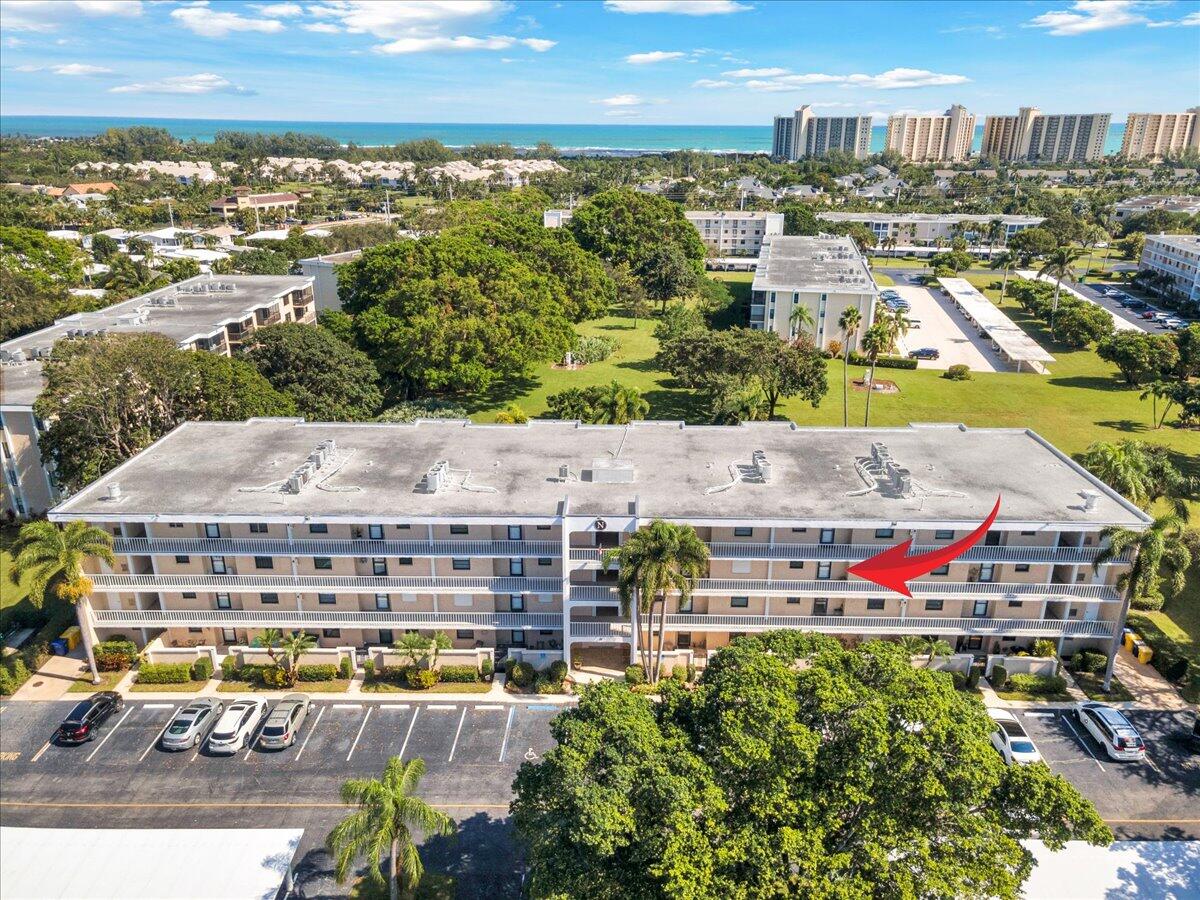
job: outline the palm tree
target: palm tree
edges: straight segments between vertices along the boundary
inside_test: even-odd
[[[295,630],[281,641],[281,648],[284,654],[286,676],[289,685],[295,684],[298,676],[299,660],[303,654],[318,645],[317,639],[310,634]]]
[[[876,321],[864,334],[862,343],[864,351],[870,361],[870,369],[867,384],[867,394],[864,427],[869,426],[869,418],[877,359],[883,353],[891,346],[893,340],[888,325],[883,321]]]
[[[105,277],[103,284],[104,289],[123,296],[137,296],[164,286],[169,283],[169,279],[153,270],[146,259],[135,261],[125,255],[116,255],[110,262],[110,270]]]
[[[417,631],[408,631],[392,645],[403,657],[407,657],[413,665],[418,665],[426,659],[430,657],[430,668],[433,668],[441,651],[451,647],[452,643],[447,633],[439,630],[430,637],[426,637]]]
[[[815,335],[815,321],[811,311],[805,304],[797,304],[792,307],[790,315],[790,323],[793,337],[800,335],[807,329],[812,329]]]
[[[1095,442],[1088,447],[1080,459],[1083,465],[1099,478],[1139,507],[1146,508],[1152,502],[1153,482],[1149,461],[1140,443],[1135,441]]]
[[[1074,270],[1074,264],[1083,254],[1082,249],[1073,247],[1058,247],[1047,257],[1038,273],[1040,275],[1048,275],[1056,280],[1056,288],[1053,298],[1050,325],[1050,334],[1054,336],[1056,316],[1063,279],[1072,275]]]
[[[381,779],[351,779],[342,785],[341,796],[344,803],[357,806],[357,810],[335,826],[326,837],[326,846],[335,860],[335,874],[339,884],[346,881],[356,860],[364,856],[369,859],[368,878],[382,888],[384,881],[378,864],[386,856],[389,865],[387,882],[391,900],[398,900],[401,889],[412,892],[420,882],[424,869],[410,829],[417,828],[426,834],[451,835],[455,829],[454,820],[413,794],[425,772],[424,760],[417,758],[404,763],[398,755],[389,759]]]
[[[861,322],[861,313],[857,307],[846,307],[839,319],[839,326],[842,330],[844,336],[843,353],[843,426],[848,428],[848,360],[853,336],[857,334],[858,328]]]
[[[927,656],[925,668],[930,668],[936,659],[949,656],[953,653],[953,649],[949,643],[944,640],[929,636],[909,635],[900,639],[900,644],[910,656]]]
[[[1117,526],[1108,527],[1101,534],[1109,543],[1095,558],[1093,564],[1094,570],[1131,550],[1135,554],[1130,568],[1118,578],[1118,586],[1128,591],[1134,607],[1156,609],[1161,607],[1162,600],[1161,585],[1164,571],[1169,572],[1171,590],[1177,595],[1183,590],[1186,582],[1186,573],[1192,562],[1192,557],[1184,538],[1184,519],[1174,512],[1155,517],[1150,527],[1142,531],[1133,531]]]
[[[990,259],[989,268],[1002,271],[1002,285],[1000,301],[1004,301],[1006,294],[1007,283],[1010,273],[1017,268],[1020,262],[1018,255],[1011,251],[1006,250]]]
[[[708,549],[691,526],[668,523],[655,519],[648,527],[634,532],[623,545],[605,551],[601,562],[606,568],[614,562],[619,563],[618,590],[623,614],[631,616],[635,635],[639,637],[642,632],[640,616],[645,615],[646,646],[641,647],[644,667],[652,684],[658,680],[665,637],[666,602],[668,593],[678,592],[678,608],[687,604],[695,580],[702,577],[707,567]],[[651,651],[654,604],[660,607],[657,635],[657,654],[652,667]]]
[[[1081,280],[1086,280],[1086,276],[1091,268],[1094,248],[1098,243],[1107,241],[1110,237],[1107,231],[1098,225],[1092,224],[1084,226],[1083,232],[1082,243],[1087,250],[1087,262],[1084,276]]]
[[[27,523],[22,527],[14,547],[10,575],[13,584],[19,584],[25,576],[29,578],[28,590],[31,602],[40,608],[49,584],[57,579],[55,593],[61,599],[75,605],[93,682],[100,683],[92,648],[92,627],[85,617],[81,603],[86,604],[93,585],[83,569],[87,560],[100,560],[111,566],[115,564],[111,535],[101,529],[79,520],[69,522],[61,529],[49,521],[40,520]]]
[[[284,635],[279,629],[273,628],[266,628],[251,642],[253,646],[265,649],[270,659],[274,665],[278,665],[278,660],[275,653],[275,648],[280,647],[284,640]]]
[[[1174,404],[1173,393],[1174,383],[1158,380],[1149,385],[1140,395],[1140,400],[1152,398],[1152,423],[1156,431],[1160,429]],[[1161,418],[1157,415],[1157,407],[1160,399],[1164,400],[1164,411]]]
[[[614,380],[608,385],[602,388],[593,406],[593,424],[626,424],[644,417],[649,412],[649,403],[641,397],[640,391],[636,388],[623,385]]]

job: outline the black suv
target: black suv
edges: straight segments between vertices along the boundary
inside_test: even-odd
[[[67,744],[80,744],[94,739],[101,725],[115,713],[123,709],[124,701],[120,694],[104,690],[77,704],[67,716],[59,728],[57,734],[58,741]]]

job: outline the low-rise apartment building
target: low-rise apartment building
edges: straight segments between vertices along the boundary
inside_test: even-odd
[[[1043,114],[1037,107],[1022,107],[1016,116],[987,116],[985,123],[980,153],[982,157],[993,157],[1003,161],[1020,160],[1032,160],[1048,162],[1086,162],[1102,158],[1111,117],[1110,113],[1076,114]]]
[[[1065,649],[1113,650],[1126,614],[1118,579],[1129,567],[1124,556],[1094,568],[1108,526],[1144,529],[1150,518],[1031,431],[940,425],[861,429],[805,428],[782,422],[717,427],[646,421],[618,427],[538,420],[518,427],[429,420],[408,425],[307,423],[292,419],[261,419],[238,423],[187,423],[51,511],[51,521],[85,520],[113,533],[117,564],[92,566],[93,592],[81,605],[86,644],[116,632],[175,645],[244,646],[265,628],[310,631],[324,647],[388,646],[407,630],[447,632],[455,647],[536,650],[551,658],[595,647],[633,651],[641,639],[619,607],[616,570],[600,558],[656,518],[695,527],[711,558],[687,605],[667,604],[667,650],[700,662],[738,634],[785,628],[829,633],[851,642],[877,637],[936,636],[969,653],[1005,652],[1048,637]],[[1000,513],[987,537],[954,561],[912,581],[910,598],[847,574],[849,566],[910,537],[917,553],[944,546],[976,529],[1000,497]]]
[[[1149,271],[1159,274],[1163,280],[1161,284],[1151,284],[1150,289],[1165,296],[1200,304],[1200,236],[1194,235],[1160,234],[1156,235],[1146,235],[1144,247],[1139,263],[1139,271]]]
[[[1121,222],[1138,215],[1157,210],[1188,215],[1200,215],[1200,196],[1188,196],[1149,195],[1130,198],[1117,202],[1114,206],[1114,217],[1116,221]]]
[[[872,324],[879,291],[865,260],[852,240],[846,237],[770,236],[763,243],[751,288],[750,327],[774,331],[786,339],[794,338],[802,327],[811,334],[817,346],[824,348],[833,340],[847,340],[838,323],[844,310],[853,306],[859,310],[860,324],[856,334],[849,336],[851,346],[857,348],[862,336]],[[801,325],[794,312],[800,306],[806,307],[812,326]]]
[[[1189,149],[1200,150],[1200,107],[1194,107],[1183,113],[1130,113],[1127,117],[1120,154],[1124,159],[1156,161]]]
[[[175,341],[181,349],[196,349],[231,355],[254,329],[278,322],[316,322],[311,277],[231,275],[218,277],[199,276],[97,311],[70,315],[56,321],[54,325],[4,342],[0,347],[0,412],[2,416],[3,492],[4,508],[21,518],[45,511],[59,498],[52,471],[41,456],[37,438],[44,425],[34,414],[33,405],[43,386],[42,367],[57,341],[113,333],[161,333]]]
[[[885,149],[900,154],[903,158],[915,162],[945,162],[965,160],[971,156],[976,117],[959,104],[954,104],[942,115],[900,114],[888,117]]]
[[[237,187],[233,194],[210,204],[210,211],[220,214],[226,219],[243,211],[282,209],[291,215],[297,211],[300,197],[294,193],[284,192],[261,194],[252,194],[249,187]]]
[[[935,247],[942,243],[948,245],[955,237],[962,237],[970,243],[1003,247],[1014,234],[1043,223],[1044,217],[1013,215],[895,213],[847,213],[822,211],[817,213],[817,219],[830,222],[859,222],[869,228],[881,242],[888,238],[895,238],[898,247]]]
[[[790,115],[775,116],[773,126],[772,157],[791,161],[806,158],[823,156],[834,150],[844,151],[859,159],[864,159],[869,155],[872,123],[870,116],[817,116],[810,105],[803,105]]]
[[[769,235],[783,235],[784,217],[783,213],[728,211],[688,211],[683,214],[695,227],[708,250],[720,256],[758,256],[763,240]]]
[[[361,248],[340,253],[328,254],[299,260],[298,264],[302,275],[312,277],[317,312],[328,309],[341,309],[341,303],[338,292],[337,273],[338,267],[358,259],[362,253]]]

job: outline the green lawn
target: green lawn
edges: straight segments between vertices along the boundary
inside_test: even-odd
[[[248,693],[282,691],[290,690],[305,693],[344,693],[348,690],[349,680],[335,679],[337,680],[314,682],[299,682],[291,688],[268,686],[260,682],[232,681],[222,680],[218,686],[218,692],[231,693]]]
[[[464,683],[438,683],[427,689],[415,689],[385,681],[370,680],[363,683],[361,691],[375,693],[409,693],[430,694],[477,693],[481,694],[490,692],[492,686],[491,682]]]
[[[190,681],[185,683],[167,684],[135,683],[129,686],[129,691],[151,693],[158,692],[181,693],[199,693],[206,685],[208,681]]]
[[[1103,678],[1101,674],[1082,673],[1072,673],[1072,676],[1080,688],[1090,699],[1103,702],[1123,702],[1135,699],[1114,674],[1110,684],[1110,691],[1106,693],[1102,690]]]
[[[1192,568],[1192,575],[1182,593],[1174,597],[1169,596],[1162,610],[1150,612],[1131,612],[1128,626],[1141,635],[1156,652],[1150,664],[1161,662],[1164,651],[1188,657],[1200,663],[1200,578],[1196,574],[1200,567],[1200,561]],[[1181,693],[1189,702],[1200,703],[1200,686],[1192,684],[1183,686]],[[1198,519],[1193,514],[1193,524]]]
[[[68,688],[69,693],[90,693],[114,689],[125,675],[128,670],[113,672],[100,672],[101,684],[93,684],[89,676],[79,679]]]
[[[1068,702],[1074,699],[1071,695],[1065,692],[1061,693],[1033,693],[1018,691],[996,691],[997,696],[1002,699],[1008,701],[1056,702]]]

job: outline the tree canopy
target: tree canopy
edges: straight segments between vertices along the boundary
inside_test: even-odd
[[[640,193],[627,189],[611,189],[594,195],[576,208],[568,226],[581,246],[615,265],[624,263],[637,274],[656,253],[668,247],[675,247],[691,265],[697,276],[703,273],[703,261],[706,255],[705,248],[695,228],[687,221],[680,206],[658,195]]]
[[[551,725],[557,744],[540,762],[523,764],[514,783],[513,821],[528,850],[532,897],[614,898],[904,897],[1017,896],[1035,861],[1019,841],[1036,836],[1055,849],[1071,839],[1106,845],[1113,837],[1094,809],[1071,784],[1042,764],[1006,767],[987,739],[991,723],[977,699],[954,688],[948,675],[912,665],[907,650],[896,644],[872,642],[850,650],[828,637],[791,631],[740,638],[713,657],[694,691],[666,680],[659,704],[614,682],[586,689],[577,708],[564,711]]]

